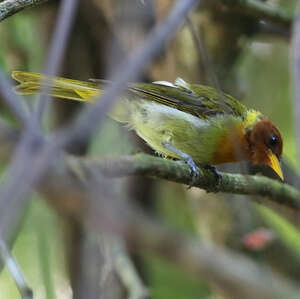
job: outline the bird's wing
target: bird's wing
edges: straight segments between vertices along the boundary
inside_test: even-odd
[[[179,78],[172,84],[168,82],[160,81],[152,83],[137,83],[129,85],[129,90],[136,95],[145,99],[154,101],[177,109],[191,114],[203,119],[218,115],[228,114],[244,118],[247,109],[244,105],[229,95],[224,93],[219,93],[218,91],[211,87],[195,84],[189,84]]]

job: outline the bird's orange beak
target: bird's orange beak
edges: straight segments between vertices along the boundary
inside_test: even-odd
[[[283,182],[284,180],[284,179],[280,165],[279,161],[276,155],[270,150],[268,152],[268,157],[269,161],[268,165],[274,170],[281,179]]]

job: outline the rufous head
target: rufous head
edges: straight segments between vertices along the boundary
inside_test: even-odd
[[[250,152],[250,161],[254,164],[262,164],[270,166],[278,175],[282,180],[284,180],[279,161],[280,161],[282,153],[283,144],[280,132],[272,123],[268,118],[264,117],[262,119],[256,122],[253,126],[248,132],[248,137],[247,139]]]

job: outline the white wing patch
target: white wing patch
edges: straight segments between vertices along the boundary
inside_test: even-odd
[[[168,81],[155,81],[151,83],[156,84],[171,87],[176,88],[180,88],[184,89],[189,92],[192,92],[189,85],[186,81],[179,77],[175,80],[174,84]]]
[[[170,87],[172,87],[176,88],[176,87],[173,83],[166,81],[155,81],[151,83],[155,84],[162,85]]]

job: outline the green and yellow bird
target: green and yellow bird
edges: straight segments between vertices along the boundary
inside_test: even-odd
[[[137,83],[129,84],[126,92],[109,114],[115,120],[125,124],[132,129],[156,151],[166,157],[181,159],[186,161],[190,166],[194,175],[198,173],[195,164],[210,165],[247,160],[255,164],[269,165],[283,181],[283,177],[279,162],[282,154],[282,139],[279,131],[266,116],[257,111],[248,108],[228,94],[222,94],[211,87],[195,84],[188,84],[179,77],[174,84],[164,81],[159,81],[151,83]],[[92,103],[95,98],[99,96],[107,84],[105,81],[95,80],[85,82],[63,78],[49,78],[40,74],[18,71],[14,71],[11,76],[20,83],[15,89],[18,94],[35,94],[40,92],[42,83],[49,86],[45,90],[49,91],[50,95],[55,97]]]

